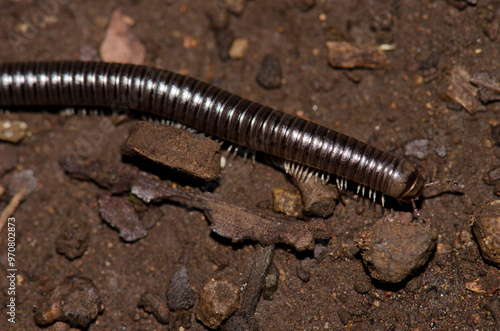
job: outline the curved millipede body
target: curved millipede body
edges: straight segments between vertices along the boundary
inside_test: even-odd
[[[290,114],[279,111],[245,99],[214,86],[180,74],[145,66],[97,62],[30,62],[26,63],[0,63],[0,107],[13,106],[41,106],[46,105],[59,106],[124,107],[134,109],[142,113],[173,120],[234,143],[318,170],[339,176],[376,190],[402,201],[411,202],[420,196],[424,187],[423,179],[417,168],[403,158],[384,152],[358,140]]]

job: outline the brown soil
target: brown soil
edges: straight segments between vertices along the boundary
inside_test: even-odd
[[[477,207],[495,198],[492,187],[485,184],[481,177],[499,161],[500,145],[492,127],[499,118],[499,104],[490,103],[484,112],[471,114],[445,97],[449,84],[447,74],[458,65],[473,75],[482,71],[498,73],[500,47],[485,34],[500,18],[495,16],[498,4],[493,0],[480,1],[477,5],[460,10],[449,1],[340,1],[320,0],[310,11],[297,10],[299,1],[249,1],[242,15],[230,15],[229,27],[237,38],[246,38],[250,46],[244,59],[221,61],[207,13],[224,9],[213,1],[196,0],[150,1],[6,1],[0,3],[0,61],[75,60],[90,50],[98,50],[114,8],[135,20],[132,30],[146,48],[146,64],[184,73],[214,84],[252,100],[299,115],[403,156],[406,144],[417,139],[430,139],[424,158],[409,158],[420,168],[426,180],[451,179],[465,184],[464,194],[441,194],[443,186],[427,191],[419,209],[438,234],[438,249],[423,271],[404,284],[394,287],[374,283],[365,295],[353,290],[368,279],[353,242],[381,217],[381,205],[348,198],[327,221],[331,236],[327,257],[311,267],[309,282],[303,282],[296,274],[301,259],[314,255],[295,252],[287,246],[278,246],[274,259],[281,279],[272,301],[260,300],[255,316],[261,330],[289,330],[344,329],[362,330],[499,329],[487,305],[499,295],[467,291],[465,285],[495,268],[483,261],[470,231],[470,215]],[[212,234],[202,212],[166,203],[159,207],[164,215],[143,239],[127,244],[99,216],[97,198],[104,190],[92,183],[69,178],[59,166],[58,159],[80,147],[88,157],[121,161],[120,146],[127,136],[130,123],[100,130],[103,117],[65,117],[50,112],[0,114],[0,118],[16,118],[28,122],[30,134],[17,147],[19,155],[18,169],[32,169],[40,184],[14,213],[17,223],[17,325],[11,325],[6,319],[7,279],[0,277],[1,329],[35,330],[33,306],[68,276],[77,275],[91,279],[100,291],[105,309],[89,330],[165,330],[169,328],[137,307],[141,296],[147,289],[164,296],[173,273],[183,264],[187,268],[191,286],[197,293],[210,278],[224,278],[241,285],[250,271],[254,254],[253,243],[233,244]],[[246,162],[236,157],[222,173],[217,193],[234,204],[254,208],[270,207],[273,187],[293,187],[284,174],[264,164]],[[331,40],[394,45],[394,49],[386,52],[389,64],[382,70],[344,70],[332,68],[328,63],[326,42]],[[56,252],[55,241],[68,220],[86,223],[90,230],[89,248],[81,258],[70,261]],[[270,53],[279,58],[286,83],[279,89],[265,90],[255,81],[263,58]],[[6,235],[0,238],[1,276],[6,271]],[[440,54],[437,67],[421,70],[422,64],[434,53]],[[22,49],[13,46],[7,37],[13,32],[23,36]],[[48,17],[43,8],[46,3],[59,3],[53,17]],[[190,330],[204,329],[190,309]],[[445,145],[446,157],[439,157],[433,149]]]

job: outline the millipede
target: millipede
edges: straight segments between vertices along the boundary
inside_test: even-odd
[[[25,106],[111,107],[116,108],[126,105],[139,113],[178,122],[229,142],[283,159],[286,170],[294,169],[331,174],[341,179],[340,186],[345,186],[345,179],[359,184],[358,189],[366,187],[373,190],[392,197],[400,201],[413,204],[421,195],[425,186],[423,178],[417,167],[403,158],[381,150],[346,135],[304,119],[248,100],[212,85],[184,75],[148,66],[100,62],[25,62],[0,64],[0,107]]]

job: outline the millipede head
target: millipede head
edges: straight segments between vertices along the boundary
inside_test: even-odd
[[[401,201],[407,203],[412,203],[421,196],[424,189],[425,185],[423,178],[419,171],[415,168],[411,175],[408,177],[405,188],[398,198]]]

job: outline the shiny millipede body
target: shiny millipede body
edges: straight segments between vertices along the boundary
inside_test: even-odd
[[[207,83],[180,74],[145,66],[97,62],[29,62],[25,63],[0,63],[0,107],[17,106],[55,106],[126,107],[147,114],[173,120],[228,141],[321,171],[353,181],[405,202],[412,202],[420,196],[424,187],[423,179],[417,168],[406,160],[375,148],[348,136],[293,115],[282,112],[245,99]]]

